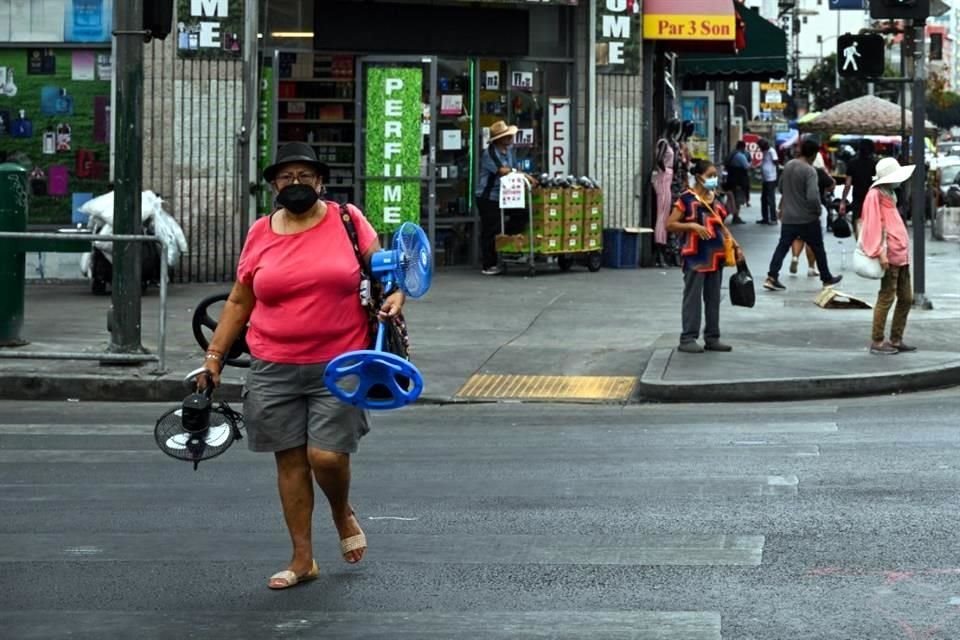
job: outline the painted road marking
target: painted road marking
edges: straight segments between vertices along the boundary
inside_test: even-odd
[[[630,398],[637,383],[636,377],[603,376],[542,376],[475,374],[458,392],[456,397],[460,399],[482,399],[499,400],[503,399],[548,400],[618,401],[625,401]]]

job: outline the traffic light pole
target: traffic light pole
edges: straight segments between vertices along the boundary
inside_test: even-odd
[[[925,290],[925,227],[927,198],[926,193],[925,138],[926,130],[926,75],[925,52],[925,21],[914,21],[913,53],[914,63],[912,117],[913,115],[912,138],[912,154],[916,169],[913,176],[911,209],[913,225],[914,261],[913,275],[914,305],[926,309],[933,309],[932,302],[927,298]]]
[[[142,148],[143,47],[144,43],[142,2],[114,2],[115,48],[114,68],[116,72],[115,104],[116,112],[116,148],[114,179],[114,233],[120,235],[141,234]],[[116,353],[141,353],[145,351],[141,343],[142,326],[141,297],[141,243],[113,243],[113,258],[112,302],[108,323],[111,336],[109,350]]]

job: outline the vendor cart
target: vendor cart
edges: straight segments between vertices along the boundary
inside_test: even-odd
[[[602,202],[600,193],[586,193],[600,190],[573,189],[534,189],[522,173],[513,173],[502,177],[500,202],[501,222],[501,234],[496,238],[498,258],[505,271],[512,266],[524,267],[530,277],[536,276],[538,267],[556,264],[561,271],[567,272],[576,264],[582,264],[591,272],[598,272],[602,265]],[[527,225],[524,234],[507,235],[505,210],[525,209],[527,216]]]

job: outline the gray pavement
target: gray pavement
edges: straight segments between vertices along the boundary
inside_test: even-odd
[[[352,497],[371,546],[362,564],[348,567],[338,556],[336,536],[325,508],[314,513],[315,553],[322,570],[318,581],[286,592],[270,592],[265,580],[288,560],[289,544],[280,513],[271,456],[247,452],[244,442],[195,471],[155,450],[152,423],[168,405],[76,402],[0,402],[0,637],[14,640],[107,638],[237,640],[273,638],[422,639],[851,640],[944,640],[960,637],[960,557],[956,543],[956,495],[960,482],[956,426],[960,397],[947,391],[890,397],[788,403],[635,405],[627,406],[516,405],[426,406],[377,416],[355,459]]]
[[[415,361],[426,376],[425,402],[455,402],[457,391],[474,373],[635,376],[638,382],[634,400],[682,401],[692,396],[710,401],[773,400],[896,392],[960,384],[960,244],[928,241],[927,292],[934,304],[933,311],[913,310],[906,338],[921,348],[920,352],[884,358],[867,354],[872,311],[821,309],[812,303],[821,286],[802,266],[797,276],[781,273],[787,292],[768,293],[759,286],[778,235],[777,228],[752,224],[756,211],[745,209],[748,224],[734,228],[758,281],[758,303],[754,309],[733,308],[724,295],[720,320],[725,340],[735,347],[734,353],[693,356],[672,351],[678,341],[681,282],[679,269],[603,270],[598,273],[546,271],[532,279],[518,272],[490,279],[468,270],[441,270],[428,297],[408,305]],[[97,363],[0,359],[0,398],[159,400],[182,398],[181,377],[200,363],[201,353],[192,336],[189,324],[194,306],[204,296],[228,290],[227,284],[171,286],[167,374],[156,376],[153,365],[134,367],[101,366]],[[36,350],[102,350],[108,339],[106,320],[109,299],[91,296],[83,283],[29,284],[24,335]],[[827,235],[832,268],[846,277],[837,290],[874,302],[878,283],[857,278],[851,267],[852,240],[842,243]],[[145,299],[143,330],[146,348],[156,349],[158,295],[154,289]],[[229,368],[226,375],[225,397],[237,397],[244,370]]]

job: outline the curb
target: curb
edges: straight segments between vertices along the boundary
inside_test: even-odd
[[[0,400],[25,401],[60,401],[75,400],[89,402],[181,402],[189,392],[179,378],[158,376],[153,377],[126,378],[117,376],[69,375],[0,374]],[[240,402],[244,383],[234,380],[226,380],[217,388],[216,399],[231,402]],[[446,405],[454,401],[450,398],[436,396],[422,396],[415,404],[428,405]]]
[[[705,402],[710,403],[735,402],[780,402],[895,394],[942,389],[960,385],[960,360],[938,367],[900,371],[895,373],[839,375],[819,378],[769,378],[746,381],[725,379],[690,382],[665,382],[663,378],[675,349],[658,349],[650,360],[635,390],[634,402],[651,401],[673,403]]]

